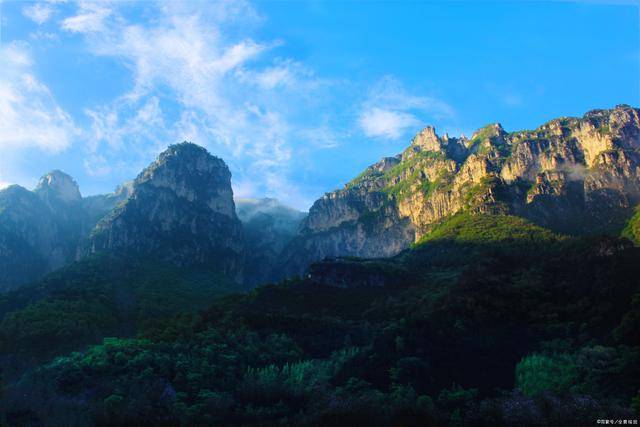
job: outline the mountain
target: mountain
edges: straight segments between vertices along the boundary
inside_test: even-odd
[[[244,251],[242,226],[236,214],[230,180],[231,175],[224,161],[209,154],[205,149],[194,144],[184,142],[171,146],[165,151],[132,182],[129,196],[97,224],[84,247],[84,255],[105,252],[124,254],[151,255],[180,266],[203,264],[215,265],[221,272],[242,283],[244,263]]]
[[[300,223],[306,217],[305,213],[284,205],[272,198],[254,199],[240,198],[236,200],[236,213],[243,224],[246,249],[245,286],[250,287],[276,280],[277,275],[274,269],[278,264],[278,258],[281,252],[297,233]]]
[[[111,195],[82,198],[76,182],[69,175],[57,170],[44,175],[39,181],[33,192],[16,185],[0,190],[0,292],[39,278],[46,273],[66,265],[75,259],[78,246],[82,238],[87,235],[100,218],[115,206],[125,195],[123,190]]]
[[[170,147],[164,152],[134,180],[123,183],[113,193],[83,197],[74,179],[60,170],[43,175],[33,192],[15,185],[0,191],[0,293],[38,279],[50,272],[98,252],[107,252],[142,256],[151,255],[180,266],[208,263],[249,288],[276,278],[273,267],[280,253],[296,233],[300,222],[306,214],[283,205],[274,199],[238,199],[237,215],[230,183],[230,172],[223,161],[210,155],[205,149],[191,143],[182,143]],[[248,248],[246,260],[243,246],[246,241]]]
[[[84,258],[0,297],[0,423],[11,426],[210,425],[296,425],[306,426],[585,425],[601,418],[636,419],[640,411],[640,265],[638,197],[638,110],[622,106],[588,113],[581,119],[557,119],[533,131],[508,133],[496,124],[482,129],[470,139],[438,136],[433,128],[424,129],[402,155],[376,163],[344,188],[317,201],[307,217],[270,199],[233,201],[229,172],[223,162],[191,143],[173,145],[133,181],[118,190],[124,198],[101,219],[79,251]],[[72,222],[72,211],[59,212],[58,203],[78,203],[77,194],[53,179],[49,190],[28,191],[15,186],[0,195],[21,203],[3,205],[14,228],[24,234],[41,212]],[[279,260],[304,275],[239,293],[238,273],[248,281],[284,273],[261,266]],[[114,194],[81,202],[98,212],[115,198]],[[338,256],[342,252],[367,254],[367,258]]]
[[[389,257],[418,241],[443,220],[459,212],[506,213],[526,218],[536,224],[560,232],[572,234],[618,233],[640,200],[640,110],[624,105],[609,110],[592,110],[579,119],[566,117],[552,120],[536,129],[508,133],[497,123],[481,128],[468,139],[439,136],[433,127],[428,127],[416,135],[408,148],[398,156],[385,158],[368,168],[343,188],[325,195],[314,203],[302,224],[300,232],[281,255],[282,276],[303,274],[311,263],[329,256]]]

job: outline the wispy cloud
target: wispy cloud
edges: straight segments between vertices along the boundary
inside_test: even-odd
[[[108,3],[95,1],[84,1],[79,3],[79,9],[76,15],[63,20],[61,25],[64,30],[77,33],[97,33],[103,31],[105,28],[105,21],[112,14],[112,10]]]
[[[246,35],[261,19],[248,2],[216,2],[191,2],[151,3],[146,12],[153,17],[143,22],[128,21],[115,3],[80,3],[75,15],[67,17],[60,23],[63,30],[83,35],[91,54],[117,59],[132,72],[132,88],[107,104],[87,108],[86,112],[91,121],[85,164],[88,174],[107,174],[111,172],[108,165],[120,158],[125,150],[129,159],[147,159],[170,143],[187,140],[203,145],[215,154],[224,157],[236,173],[233,180],[255,182],[253,196],[265,194],[277,195],[299,205],[297,187],[288,179],[296,138],[321,125],[300,125],[293,117],[321,85],[311,70],[291,58],[273,57],[272,52],[282,44],[281,40],[257,40]],[[141,166],[134,160],[130,160],[131,168]]]
[[[358,125],[366,136],[385,139],[396,139],[400,137],[407,131],[420,125],[423,121],[425,116],[437,119],[450,118],[455,115],[454,109],[447,103],[435,97],[423,95],[417,95],[409,93],[398,80],[390,76],[386,76],[370,89],[367,99],[362,105],[358,118]]]
[[[313,71],[306,67],[302,63],[289,59],[283,59],[279,58],[274,61],[273,65],[265,67],[264,69],[239,69],[236,74],[240,82],[250,85],[254,85],[264,89],[270,90],[278,88],[307,86],[312,85],[317,87],[320,82],[314,75]]]
[[[366,136],[371,137],[381,137],[391,139],[397,139],[408,129],[412,127],[418,126],[420,122],[417,117],[409,113],[373,107],[363,111],[359,119],[359,123]]]
[[[32,68],[32,61],[27,45],[14,43],[10,43],[0,48],[0,56],[2,60],[3,67],[0,73],[0,149],[15,149],[36,148],[50,152],[58,152],[64,150],[71,144],[74,137],[78,132],[70,115],[57,104],[48,87],[41,82],[34,76]]]

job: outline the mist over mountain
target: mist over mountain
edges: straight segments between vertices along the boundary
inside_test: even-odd
[[[306,213],[284,205],[272,198],[254,199],[240,198],[236,200],[237,215],[243,223],[246,248],[246,266],[245,270],[247,279],[244,283],[249,287],[274,281],[279,278],[279,256],[290,241],[296,236],[302,220],[306,217]]]

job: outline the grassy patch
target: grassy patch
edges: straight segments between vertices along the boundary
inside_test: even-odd
[[[640,245],[640,207],[637,207],[634,215],[630,218],[625,227],[622,231],[621,236],[627,238],[632,241],[637,245]]]
[[[510,241],[522,241],[537,242],[558,241],[564,238],[544,228],[537,226],[522,218],[508,215],[496,215],[461,213],[454,216],[437,226],[428,234],[423,237],[415,246],[418,247],[427,243],[442,240],[450,240],[461,243],[490,243]]]

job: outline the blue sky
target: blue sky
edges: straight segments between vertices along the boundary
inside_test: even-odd
[[[508,130],[533,128],[556,116],[578,116],[593,108],[609,108],[621,103],[640,106],[640,34],[638,1],[546,2],[268,1],[260,2],[76,2],[59,0],[38,2],[1,1],[0,84],[0,186],[15,183],[32,188],[42,173],[60,168],[76,178],[84,195],[113,191],[115,185],[132,178],[169,144],[187,139],[202,145],[230,164],[235,194],[247,197],[271,196],[304,210],[324,192],[340,187],[371,163],[404,150],[417,130],[433,124],[439,133],[468,134],[487,123],[500,122]]]

